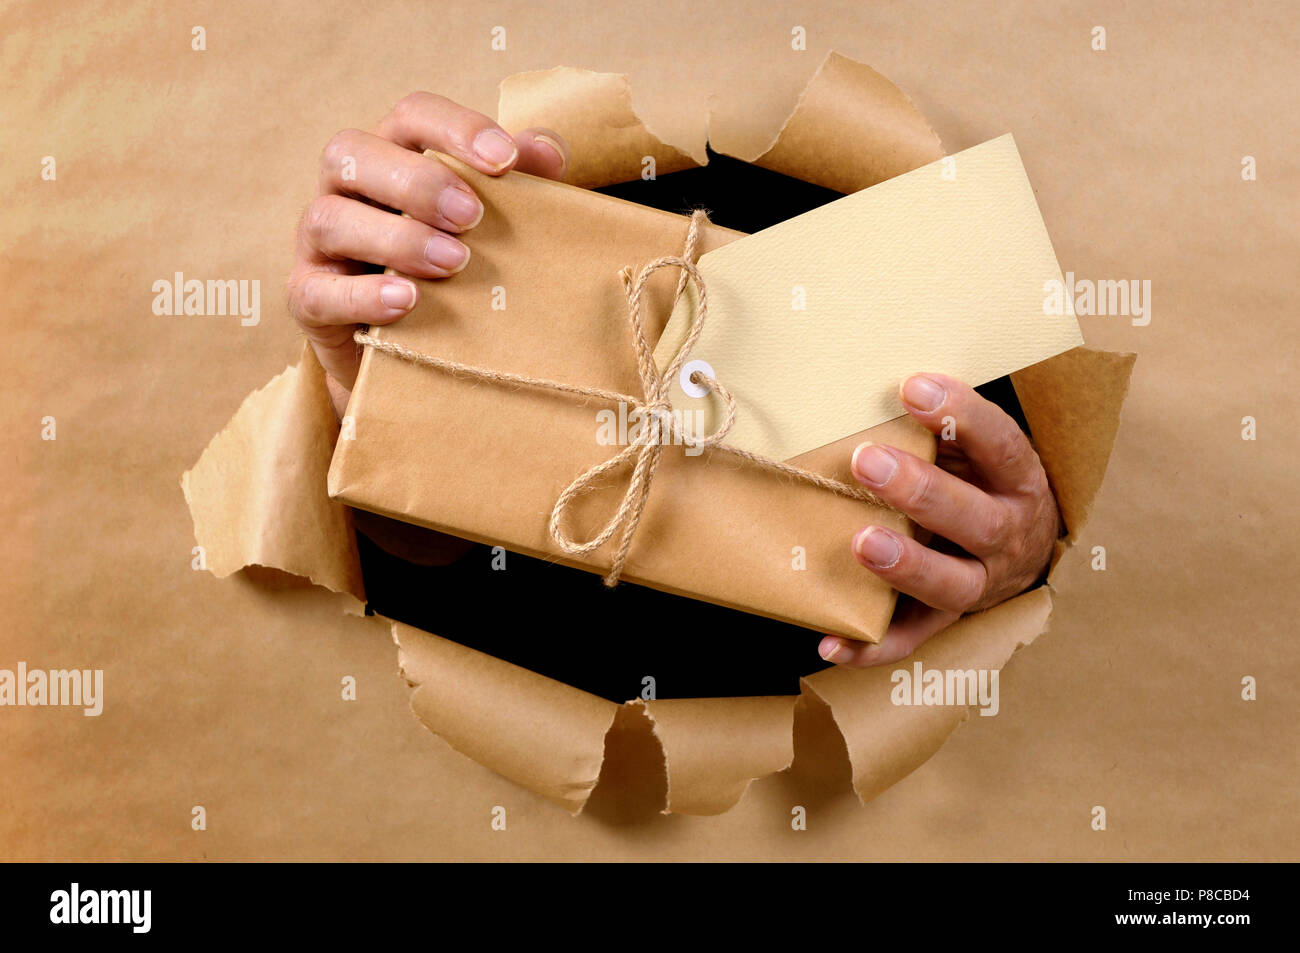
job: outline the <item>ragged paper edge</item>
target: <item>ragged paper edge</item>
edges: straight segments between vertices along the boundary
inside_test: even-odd
[[[1001,671],[1017,650],[1031,643],[1046,630],[1052,607],[1051,590],[1045,585],[988,610],[966,617],[934,637],[906,659],[893,664],[864,669],[832,668],[802,679],[802,689],[827,705],[848,749],[853,789],[862,803],[868,802],[923,765],[938,751],[957,728],[970,717],[971,706],[895,705],[891,699],[894,671],[901,669],[911,672],[916,662],[927,670],[974,670]],[[1013,700],[1000,693],[999,704],[1009,704]]]
[[[1067,543],[1075,542],[1086,523],[1103,482],[1118,429],[1136,355],[1130,353],[1110,352],[1083,346],[1012,373],[1011,380],[1059,506],[1068,532]]]
[[[795,106],[774,133],[753,129],[750,117],[729,117],[710,111],[707,123],[707,142],[717,152],[845,193],[857,191],[942,158],[942,142],[917,108],[897,86],[866,65],[831,50],[802,90]],[[652,158],[657,176],[707,163],[706,142],[668,143],[653,133],[633,109],[631,84],[626,74],[604,73],[569,67],[514,74],[501,82],[497,119],[509,132],[540,125],[560,133],[570,145],[570,163],[563,180],[589,189],[639,179]]]
[[[576,814],[581,812],[597,783],[604,760],[604,741],[612,728],[619,705],[473,649],[396,621],[392,622],[392,637],[398,648],[399,672],[411,688],[410,708],[423,725],[455,749],[489,769]]]
[[[611,796],[621,799],[630,787],[655,787],[649,794],[662,814],[716,815],[735,807],[755,780],[788,768],[793,760],[793,718],[798,696],[709,699],[632,700],[621,706],[519,666],[399,622],[390,623],[399,654],[399,671],[411,690],[410,706],[418,721],[460,753],[575,814],[582,812],[599,783],[619,785]],[[636,746],[632,775],[617,782],[605,771],[606,763],[621,760],[618,744]],[[635,736],[648,733],[655,742],[653,749],[635,743]]]
[[[655,744],[657,764],[635,766],[631,773],[643,782],[661,769],[665,779],[659,803],[663,812],[717,814],[737,804],[754,780],[788,768],[793,747],[795,713],[801,703],[825,706],[849,753],[854,790],[865,802],[924,763],[966,717],[961,712],[932,724],[907,725],[894,744],[863,709],[863,700],[852,687],[865,673],[833,668],[804,680],[800,695],[783,697],[760,722],[763,728],[736,748],[741,754],[719,769],[716,724],[742,724],[751,698],[670,700],[619,705],[407,626],[404,647],[394,624],[404,675],[413,688],[412,708],[427,728],[467,755],[577,814],[610,777],[609,767],[620,760],[620,728],[628,738],[641,732]],[[359,602],[364,598],[349,512],[312,488],[323,487],[336,427],[323,377],[313,357],[307,356],[250,397],[182,480],[200,546],[204,544],[213,573],[223,577],[246,565],[266,565],[298,575]],[[847,192],[879,182],[855,157],[862,142],[845,149],[822,149],[859,101],[880,94],[868,68],[831,53],[761,159],[777,170]],[[969,645],[973,652],[958,651],[952,663],[973,668],[972,658],[1003,655],[997,666],[1044,631],[1050,607],[1050,591],[1044,587],[954,625],[914,657],[945,665],[943,652]],[[1081,502],[1061,501],[1073,539],[1078,536],[1104,473],[1124,393],[1109,393],[1103,415],[1113,422],[1088,431],[1091,451],[1054,465],[1059,497],[1079,493]],[[269,476],[292,507],[313,516],[318,532],[296,538],[276,519],[248,519],[235,490]],[[643,150],[624,145],[597,146],[569,181],[597,186],[638,177]],[[624,121],[631,141],[660,142],[631,111],[629,90],[625,110],[606,88],[604,107],[578,96],[566,122],[595,132]],[[305,453],[312,465],[281,474],[268,473],[252,423],[265,419],[289,435],[307,435]],[[1053,403],[1079,397],[1076,387],[1021,371],[1012,377],[1037,418],[1050,420]],[[576,728],[582,744],[560,732],[565,770],[534,762],[541,747],[518,743],[535,735],[534,715],[539,712]],[[443,704],[434,684],[467,689],[485,718],[480,724]],[[502,85],[503,123],[509,128],[544,123],[514,107],[512,78]],[[789,129],[808,123],[819,152],[793,142],[783,148]],[[668,151],[661,173],[688,152],[660,143]],[[630,801],[638,794],[609,785],[612,797]],[[317,442],[327,445],[319,475],[315,467]],[[493,684],[517,688],[517,696],[495,694]],[[1095,385],[1074,368],[1074,386]],[[522,716],[506,719],[498,702]],[[1132,355],[1108,355],[1100,361],[1129,360]],[[603,74],[616,91],[616,74]],[[1113,390],[1116,374],[1101,382]],[[721,123],[710,134],[726,137]],[[829,156],[832,169],[817,166]]]
[[[715,815],[723,813],[738,804],[755,780],[788,769],[794,759],[793,736],[794,712],[799,695],[731,698],[671,699],[632,702],[628,705],[643,707],[664,753],[667,788],[663,814]]]
[[[741,118],[710,113],[709,138],[714,151],[846,194],[860,190],[941,159],[944,153],[940,138],[906,94],[885,77],[867,65],[830,50],[801,93],[794,108],[776,133],[764,138]]]
[[[556,131],[565,139],[571,156],[562,181],[582,187],[593,188],[641,178],[647,158],[652,160],[655,175],[696,167],[707,161],[704,141],[687,145],[671,145],[652,132],[633,110],[630,81],[626,74],[596,72],[562,65],[551,69],[518,73],[504,79],[500,85],[497,122],[512,134],[536,125]]]
[[[664,814],[715,816],[735,808],[756,781],[791,768],[795,757],[795,717],[799,704],[823,704],[847,750],[853,790],[864,804],[926,763],[970,716],[970,707],[895,706],[890,699],[893,672],[920,662],[925,669],[1002,671],[1014,654],[1046,631],[1052,605],[1051,588],[1043,586],[984,612],[964,618],[900,663],[870,669],[831,668],[801,680],[800,695],[735,698],[633,700],[621,706],[469,648],[400,623],[392,623],[401,674],[412,688],[411,709],[423,725],[458,751],[500,775],[578,815],[602,785],[609,800],[635,800]],[[605,767],[622,760],[616,780]],[[619,744],[634,750],[630,757],[620,757]],[[1012,697],[1000,692],[999,704],[1014,704]],[[638,742],[652,737],[652,747]]]
[[[251,566],[290,573],[345,598],[345,609],[354,615],[364,612],[365,597],[359,556],[350,509],[328,498],[326,480],[338,428],[322,370],[305,343],[299,361],[247,396],[226,426],[211,440],[194,465],[181,476],[180,484],[192,517],[196,544],[201,547],[202,564],[219,579]]]

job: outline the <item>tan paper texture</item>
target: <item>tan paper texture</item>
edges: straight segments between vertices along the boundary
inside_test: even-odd
[[[1295,539],[1284,507],[1297,461],[1283,422],[1297,418],[1295,352],[1285,347],[1295,290],[1285,282],[1297,248],[1295,114],[1274,108],[1290,94],[1299,29],[1282,3],[1214,20],[1215,43],[1203,43],[1210,8],[1110,3],[1049,17],[1033,3],[937,10],[814,3],[800,10],[810,50],[791,51],[787,15],[728,2],[628,23],[580,0],[559,17],[532,4],[501,7],[510,49],[492,51],[482,16],[469,5],[375,7],[360,21],[348,11],[234,2],[213,8],[120,4],[110,28],[98,7],[15,7],[3,50],[11,89],[0,110],[11,143],[0,169],[11,207],[4,220],[5,323],[16,355],[1,418],[13,443],[0,581],[9,617],[1,662],[104,668],[107,699],[102,718],[50,707],[0,710],[0,857],[30,859],[1283,860],[1300,851],[1294,820],[1297,751]],[[1092,449],[1074,473],[1094,511],[1065,516],[1078,543],[1056,563],[1051,631],[1003,672],[999,716],[971,718],[937,756],[861,808],[848,790],[905,773],[906,760],[863,771],[871,748],[808,687],[796,703],[792,768],[757,780],[736,807],[719,817],[658,816],[666,789],[662,749],[641,707],[617,706],[600,776],[581,821],[435,740],[408,714],[408,684],[396,676],[388,623],[346,616],[324,589],[286,587],[240,572],[222,581],[192,568],[196,528],[177,483],[245,398],[294,361],[302,342],[281,307],[293,224],[311,196],[321,147],[338,128],[369,125],[406,92],[427,87],[491,114],[501,76],[567,62],[630,75],[643,114],[658,117],[714,105],[711,139],[721,149],[724,119],[774,135],[830,41],[905,87],[955,151],[1014,129],[1062,264],[1083,277],[1152,279],[1158,305],[1147,328],[1116,315],[1080,318],[1089,346],[1142,354],[1117,431],[1115,390],[1083,415],[1117,438],[1104,486]],[[180,269],[193,276],[261,279],[263,319],[248,329],[226,316],[152,316],[150,283]],[[1114,358],[1080,357],[1077,376],[1127,377]],[[1033,369],[1013,375],[1023,404],[1052,411],[1060,402],[1033,395]],[[1094,53],[1087,41],[1095,23],[1107,24],[1112,49]],[[1110,830],[1089,828],[1091,806],[1107,807]],[[208,31],[205,53],[188,45],[195,22]],[[490,827],[495,805],[510,813],[508,833]],[[808,829],[790,830],[791,808],[807,808]],[[58,440],[39,440],[43,417],[57,420]],[[357,701],[340,700],[342,677],[355,678]],[[1258,700],[1242,699],[1243,677],[1259,682]],[[38,175],[48,156],[57,160],[57,181]],[[1258,423],[1258,439],[1242,440],[1245,416]],[[209,824],[195,831],[190,812],[202,805]],[[856,741],[852,773],[840,728]]]

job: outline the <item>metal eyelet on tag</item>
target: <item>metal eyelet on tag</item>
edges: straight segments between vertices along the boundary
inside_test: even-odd
[[[687,396],[694,398],[703,398],[709,393],[709,389],[691,380],[692,373],[699,371],[711,378],[716,379],[716,375],[713,369],[706,361],[696,359],[690,361],[682,368],[679,378],[680,387]]]

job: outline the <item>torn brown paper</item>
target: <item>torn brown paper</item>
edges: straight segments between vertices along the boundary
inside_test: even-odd
[[[754,780],[786,769],[793,761],[793,716],[798,696],[758,696],[727,699],[666,699],[631,703],[643,706],[664,753],[667,785],[665,813],[710,815],[722,813],[738,803]]]
[[[791,763],[786,704],[820,714],[804,720],[804,731],[816,734],[798,754],[832,759],[847,744],[855,790],[866,800],[923,763],[962,721],[962,713],[883,710],[883,724],[875,722],[881,698],[866,691],[860,678],[880,675],[832,669],[805,680],[802,695],[786,700],[716,699],[617,706],[431,635],[397,625],[405,674],[418,686],[411,706],[429,729],[483,764],[575,812],[587,801],[609,818],[663,808],[678,813],[712,813],[734,804],[751,780]],[[260,561],[349,590],[355,547],[337,525],[339,508],[323,493],[321,469],[277,465],[278,447],[247,434],[237,439],[215,439],[185,482],[198,539],[207,543],[209,565],[226,574],[245,562]],[[1077,536],[1104,471],[1133,357],[1081,348],[1012,375],[1071,531]],[[911,106],[890,86],[877,109],[864,109],[862,100],[882,94],[877,73],[832,54],[786,126],[813,130],[797,137],[810,170],[777,169],[849,191],[873,184],[878,173],[861,155],[873,147],[869,128],[856,127],[848,147],[829,151],[834,168],[814,169],[813,143],[831,140],[858,116],[895,114],[922,145],[892,175],[924,163],[927,124],[907,116]],[[1049,608],[1047,589],[1038,589],[988,612],[962,620],[918,655],[929,664],[959,667],[998,666],[1041,631]],[[312,371],[283,376],[250,397],[228,429],[236,433],[263,416],[290,435],[300,428],[329,445],[335,432],[324,381]],[[292,521],[241,516],[244,494],[256,499],[277,492],[331,531],[286,538]],[[641,152],[593,137],[593,168],[633,170]],[[798,461],[815,468],[847,460],[852,445],[822,447]],[[714,125],[714,144],[721,152],[744,153]],[[617,124],[628,117],[617,111],[582,119]],[[765,162],[801,152],[778,142]],[[512,125],[543,124],[520,109],[512,114]],[[536,705],[549,705],[542,732],[535,725]],[[681,236],[666,231],[655,239],[670,245]],[[426,377],[413,373],[411,387],[429,387]],[[896,434],[879,440],[906,445],[906,435]],[[506,81],[503,104],[516,87]],[[542,757],[549,744],[557,758]]]
[[[779,131],[756,129],[747,117],[710,116],[708,143],[717,152],[845,193],[857,191],[934,161],[944,154],[938,137],[904,93],[872,68],[831,50],[812,77]],[[509,76],[501,83],[497,120],[510,132],[541,125],[559,132],[570,145],[571,159],[563,180],[589,189],[637,179],[645,174],[662,175],[705,163],[704,143],[665,143],[634,113],[628,76],[564,67]]]
[[[666,784],[656,808],[665,812],[704,815],[723,813],[739,801],[753,780],[787,768],[793,759],[792,718],[797,696],[709,699],[636,700],[623,707],[469,648],[394,621],[393,638],[398,645],[400,672],[412,687],[411,710],[428,729],[477,762],[578,814],[594,790],[611,745],[620,743],[615,733],[616,710],[629,722],[644,718],[658,747],[645,758],[662,760]]]
[[[855,791],[864,803],[904,778],[931,757],[969,715],[972,705],[920,705],[895,703],[896,671],[912,671],[917,664],[926,670],[999,672],[1017,649],[1030,643],[1043,631],[1051,611],[1051,594],[1045,585],[984,612],[967,616],[921,646],[914,654],[899,663],[859,670],[834,667],[803,679],[803,687],[828,705],[848,748]]]
[[[943,146],[927,121],[899,88],[868,66],[830,50],[808,84],[789,118],[775,134],[767,133],[736,116],[712,117],[709,132],[710,143],[717,152],[844,193],[855,192],[932,162],[943,156]]]
[[[1094,499],[1102,484],[1136,355],[1080,347],[1012,374],[1012,381],[1057,500],[1072,542],[1086,521]]]
[[[195,540],[203,552],[194,554],[219,579],[250,565],[281,570],[352,598],[355,610],[363,606],[365,598],[350,509],[331,501],[325,493],[325,479],[338,427],[325,387],[325,376],[309,347],[304,346],[299,362],[247,397],[227,426],[214,437],[193,467],[182,475],[181,485],[194,521]]]
[[[574,812],[580,811],[595,786],[604,756],[604,741],[619,706],[572,687],[450,641],[394,621],[393,638],[399,649],[399,671],[412,687],[411,708],[422,722],[451,746],[489,768]]]
[[[628,77],[622,74],[600,73],[563,66],[545,70],[516,74],[501,81],[497,121],[511,133],[536,125],[558,131],[568,144],[570,157],[563,180],[580,187],[591,188],[640,178],[643,174],[662,175],[703,164],[706,160],[703,143],[685,149],[664,143],[634,114]]]
[[[933,760],[862,811],[834,792],[815,803],[783,775],[756,783],[735,811],[707,822],[660,816],[662,790],[642,806],[639,787],[594,792],[582,822],[453,752],[411,718],[386,624],[341,616],[323,589],[283,592],[190,571],[193,528],[177,480],[250,393],[290,364],[299,336],[280,306],[293,224],[310,197],[319,150],[336,129],[372,120],[406,91],[431,88],[477,108],[492,103],[504,72],[568,61],[663,78],[663,89],[637,91],[666,105],[703,86],[729,104],[771,94],[770,64],[793,60],[786,114],[820,54],[782,52],[784,26],[728,0],[591,33],[600,4],[575,5],[558,19],[535,3],[503,3],[511,52],[488,51],[482,15],[468,3],[439,8],[437,33],[413,28],[411,5],[286,5],[267,59],[267,4],[236,0],[205,8],[209,52],[192,52],[185,8],[132,1],[6,18],[13,93],[5,98],[5,314],[16,354],[4,408],[10,444],[3,565],[7,661],[107,668],[104,718],[28,707],[0,716],[0,840],[6,860],[276,860],[1294,860],[1300,852],[1293,802],[1299,771],[1295,569],[1300,533],[1284,532],[1298,448],[1278,422],[1297,419],[1294,289],[1286,282],[1299,244],[1297,113],[1275,107],[1291,95],[1300,19],[1256,14],[1218,20],[1210,45],[1202,21],[1169,2],[1107,5],[1112,53],[1091,52],[1083,18],[1074,29],[1027,0],[1000,5],[879,4],[800,6],[812,46],[830,37],[860,55],[887,49],[891,65],[872,63],[913,95],[954,149],[1015,128],[1063,263],[1093,278],[1151,277],[1165,309],[1147,329],[1105,317],[1082,319],[1090,345],[1141,352],[1105,485],[1061,575],[1051,632],[1009,665],[1000,717],[971,720]],[[262,278],[261,325],[232,331],[224,318],[157,319],[148,312],[150,282],[179,268],[202,277]],[[797,740],[796,776],[817,756],[846,792],[849,768]],[[1117,153],[1096,131],[1117,113],[1141,144]],[[640,754],[613,737],[603,774],[640,769]],[[502,802],[512,811],[509,835],[488,830],[487,809]],[[339,703],[337,674],[357,675],[361,701]],[[1106,804],[1112,830],[1091,831],[1085,809]],[[1241,181],[1237,164],[1247,150],[1259,163],[1259,181]],[[789,831],[790,803],[808,805],[808,831]],[[187,830],[193,803],[209,807],[208,831]],[[1260,700],[1242,701],[1235,677],[1257,677]],[[58,441],[37,440],[37,421],[57,416]],[[1110,570],[1092,572],[1086,553],[1104,543]],[[1258,416],[1259,440],[1241,440],[1243,414]],[[37,175],[44,155],[57,157],[57,182]],[[599,813],[603,802],[631,812],[627,823]],[[213,116],[231,136],[213,149]],[[292,110],[265,108],[278,95]]]

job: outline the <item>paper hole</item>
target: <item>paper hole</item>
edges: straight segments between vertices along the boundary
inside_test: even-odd
[[[693,398],[703,398],[709,393],[708,388],[691,380],[692,374],[699,371],[711,378],[716,380],[716,375],[712,367],[705,361],[697,359],[688,362],[682,369],[679,378],[680,386],[684,393]]]

